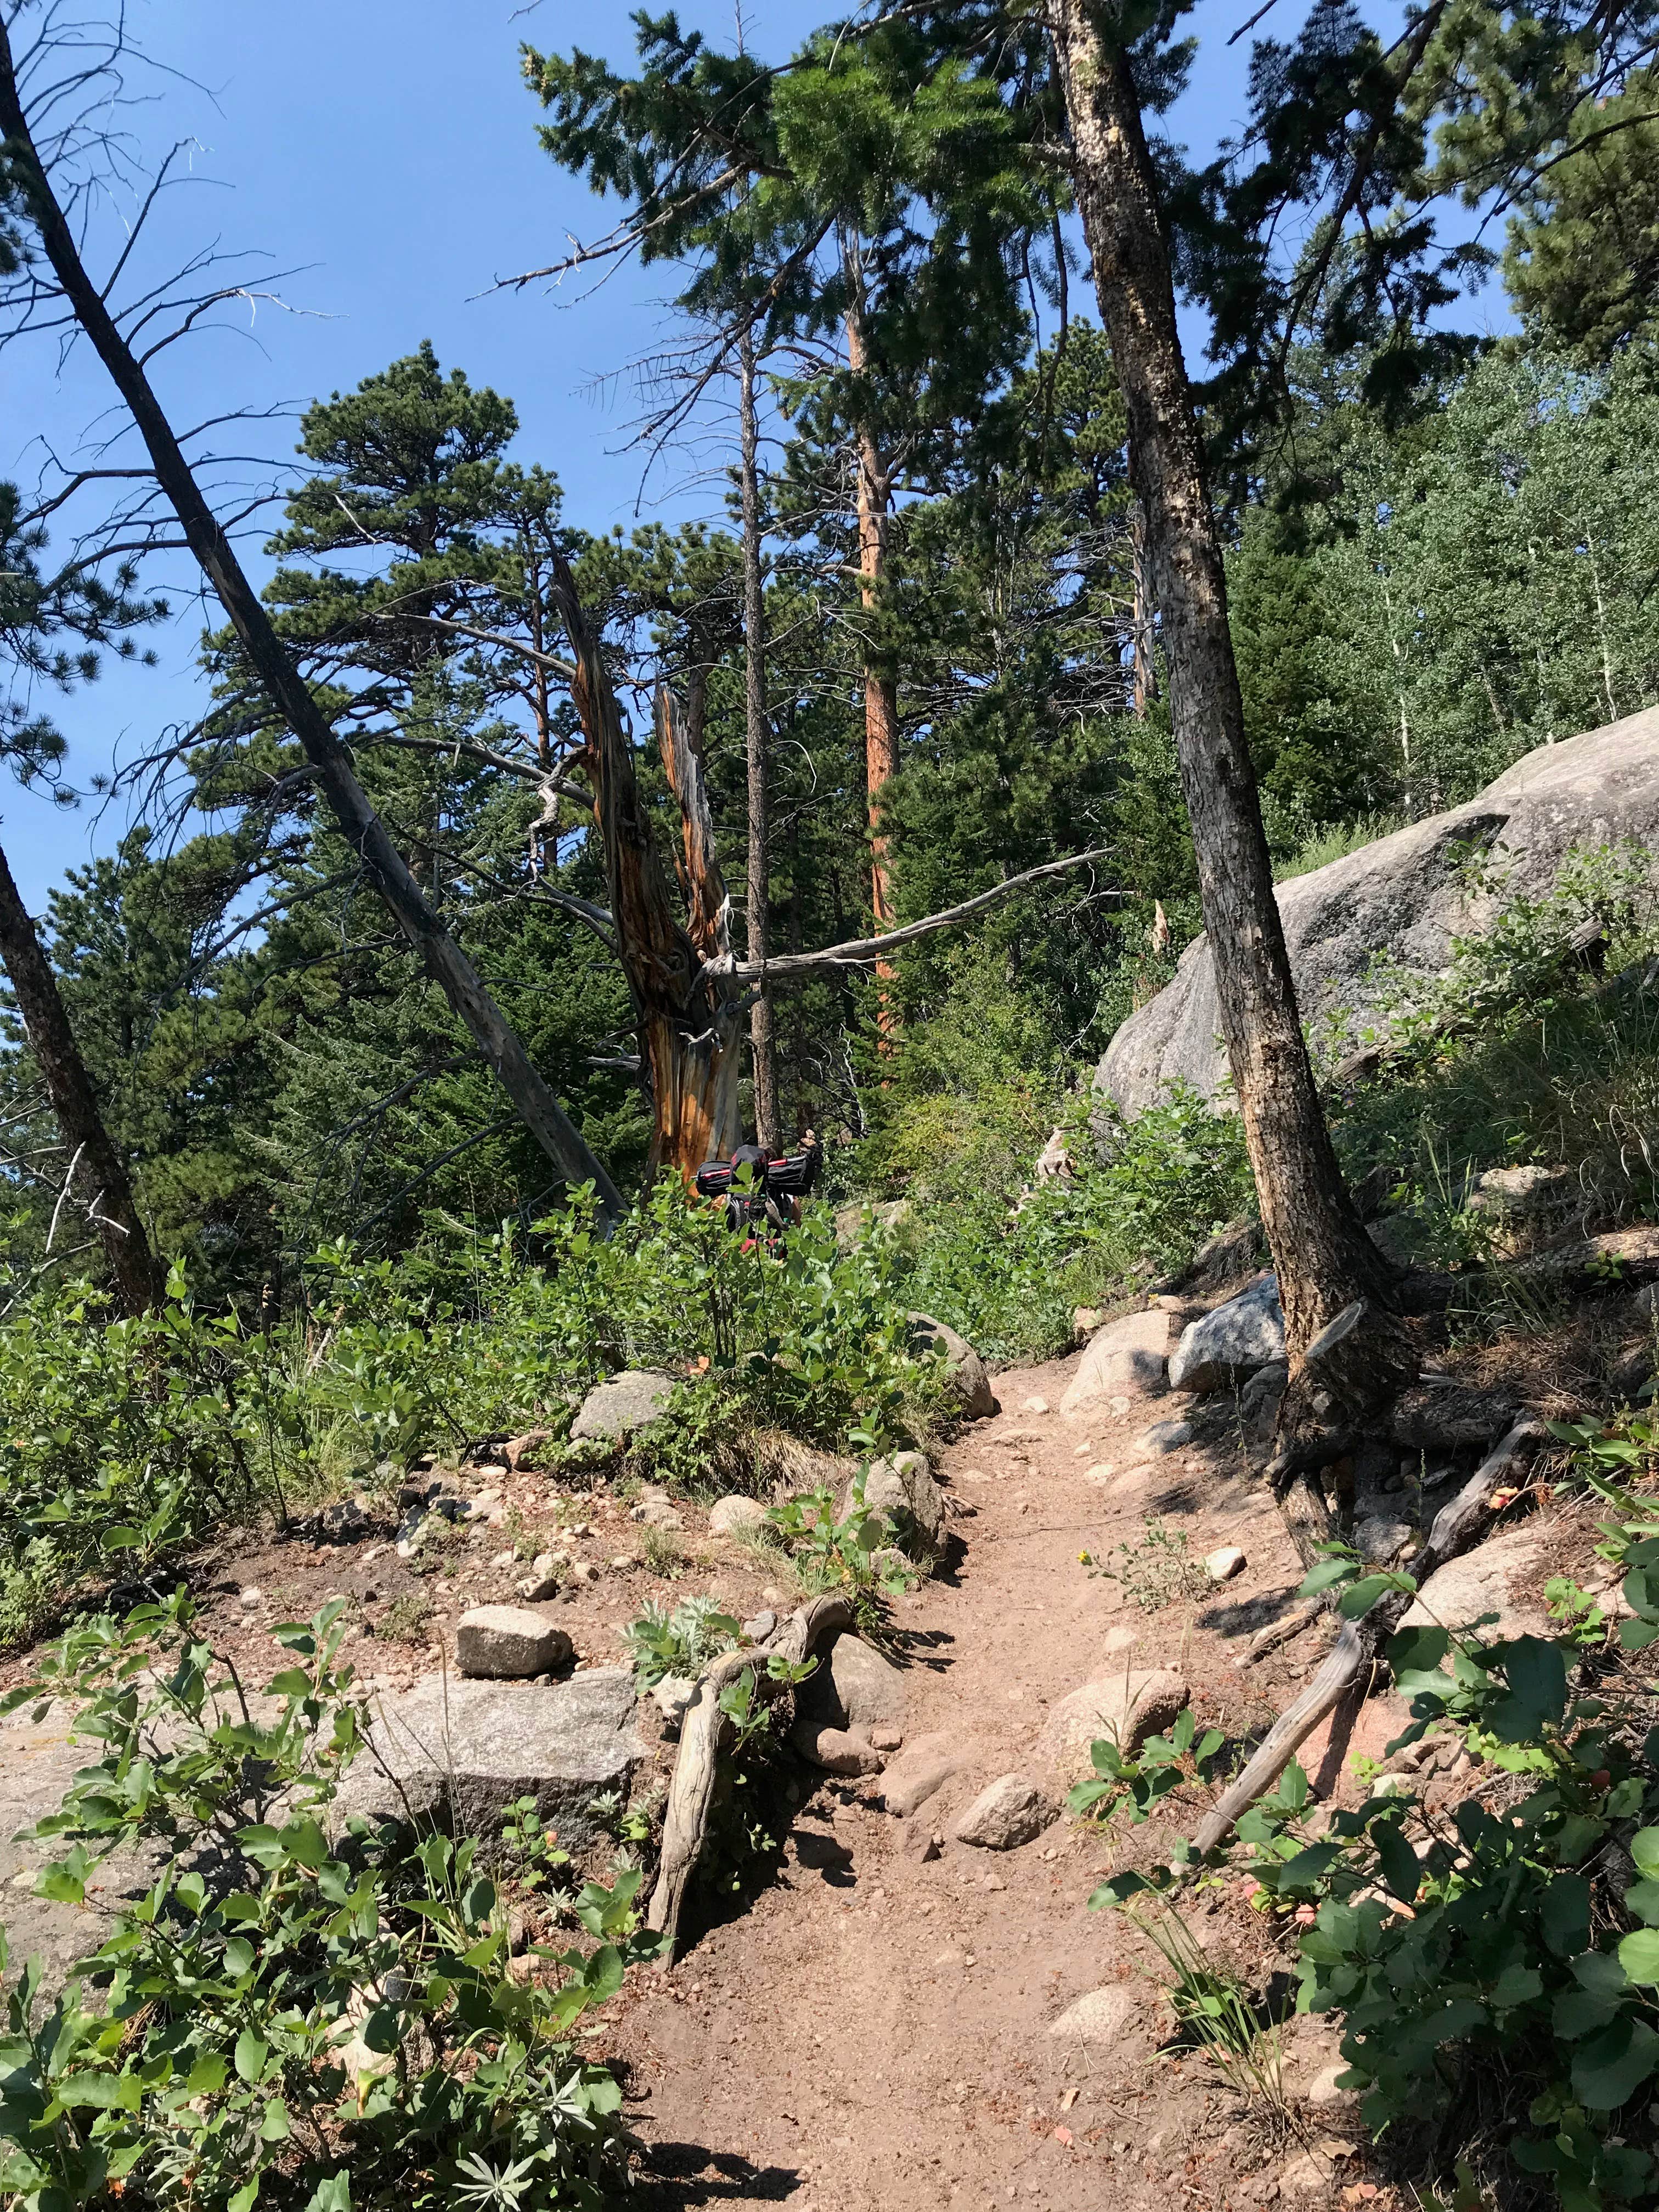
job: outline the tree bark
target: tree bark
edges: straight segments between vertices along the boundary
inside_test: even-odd
[[[1242,703],[1229,629],[1221,545],[1206,485],[1200,441],[1180,343],[1168,252],[1129,56],[1114,40],[1105,0],[1042,0],[1054,44],[1071,128],[1073,167],[1102,313],[1126,404],[1135,484],[1144,507],[1148,574],[1162,626],[1172,721],[1195,849],[1203,915],[1212,948],[1222,1024],[1267,1239],[1275,1259],[1292,1360],[1330,1320],[1357,1298],[1368,1299],[1384,1355],[1397,1340],[1387,1263],[1366,1235],[1338,1168],[1303,1036],[1244,732]],[[1285,1401],[1293,1422],[1300,1416],[1296,1372]]]
[[[890,927],[895,920],[890,866],[890,842],[882,826],[880,793],[898,767],[898,724],[896,684],[880,668],[866,641],[864,677],[866,753],[866,799],[871,842],[871,888],[872,916],[878,933]],[[860,604],[867,622],[874,617],[885,574],[890,483],[875,438],[866,426],[858,428],[856,501]],[[863,293],[856,239],[843,233],[842,250],[848,293],[846,323],[849,368],[861,376],[869,362],[862,317]],[[884,1037],[891,1036],[890,988],[896,972],[883,962],[876,968],[881,1008],[879,1021]]]
[[[161,489],[174,510],[191,552],[218,598],[258,678],[303,750],[348,842],[396,923],[485,1057],[528,1130],[568,1182],[593,1184],[603,1215],[614,1219],[623,1212],[620,1197],[603,1165],[582,1139],[474,969],[419,888],[355,775],[348,754],[318,706],[297,665],[282,641],[202,491],[142,366],[121,334],[100,289],[91,281],[32,139],[17,86],[9,34],[0,20],[0,129],[48,261],[73,314],[112,380],[143,439]]]
[[[688,915],[685,927],[678,919],[651,815],[639,784],[621,708],[568,565],[556,556],[550,568],[550,589],[575,663],[569,688],[586,744],[583,757],[604,858],[617,952],[629,987],[653,1106],[650,1168],[672,1170],[689,1182],[708,1158],[729,1155],[739,1140],[741,994],[730,945],[730,902],[720,868],[697,735],[664,686],[656,696],[656,734],[665,770],[680,810],[684,841],[677,863]]]
[[[745,326],[739,341],[740,460],[744,615],[747,794],[747,957],[763,970],[750,1016],[756,1143],[771,1154],[781,1143],[773,1005],[764,975],[770,935],[769,781],[769,729],[765,702],[764,597],[762,558],[755,354],[751,331]]]
[[[124,1160],[104,1126],[91,1078],[77,1046],[53,973],[17,889],[3,851],[0,851],[0,954],[77,1180],[88,1194],[89,1214],[97,1230],[118,1298],[128,1314],[137,1315],[160,1305],[166,1282],[137,1207]]]
[[[1143,507],[1137,498],[1131,513],[1131,543],[1133,601],[1132,616],[1133,703],[1136,719],[1145,720],[1157,692],[1153,640],[1153,609],[1150,595],[1146,544],[1146,525]]]

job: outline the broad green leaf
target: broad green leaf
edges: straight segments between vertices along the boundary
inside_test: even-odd
[[[219,2053],[202,2053],[194,2059],[185,2082],[185,2093],[190,2098],[216,2094],[224,2087],[228,2070],[225,2058]]]
[[[1557,1956],[1569,1959],[1583,1950],[1589,1942],[1591,1899],[1590,1884],[1582,1877],[1561,1874],[1550,1881],[1540,1899],[1539,1911],[1540,1929],[1546,1943]]]
[[[1383,1594],[1394,1587],[1388,1575],[1376,1574],[1362,1577],[1345,1591],[1339,1601],[1339,1611],[1345,1620],[1356,1620],[1363,1617]]]
[[[1659,1827],[1647,1827],[1638,1831],[1631,1840],[1629,1846],[1630,1855],[1641,1875],[1650,1879],[1659,1879]]]
[[[250,2028],[245,2028],[239,2037],[234,2048],[234,2059],[236,2070],[240,2078],[251,2085],[257,2083],[261,2077],[269,2056],[268,2045]]]
[[[1631,1983],[1646,1986],[1659,1986],[1659,1929],[1644,1927],[1626,1936],[1618,1946],[1619,1962]]]
[[[1584,2105],[1595,2110],[1612,2111],[1622,2105],[1650,2076],[1659,2061],[1659,2034],[1626,2013],[1581,2044],[1574,2057],[1571,2073],[1572,2089]]]

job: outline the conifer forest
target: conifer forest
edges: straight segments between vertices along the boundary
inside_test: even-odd
[[[444,9],[360,0],[391,55],[297,118],[283,151],[344,266],[373,264],[376,113],[421,154],[422,279],[365,374],[237,133],[194,137],[184,0],[0,0],[0,2206],[17,2212],[1597,2212],[1659,2205],[1659,5],[1654,0],[867,0]],[[497,231],[477,222],[487,111],[532,166]],[[317,386],[276,404],[254,340],[289,324]],[[232,29],[324,84],[321,25]]]

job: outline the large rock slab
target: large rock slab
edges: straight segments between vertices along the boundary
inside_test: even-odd
[[[584,1848],[603,1832],[589,1809],[594,1797],[627,1790],[645,1748],[634,1727],[637,1696],[630,1671],[593,1668],[553,1685],[428,1677],[406,1693],[380,1699],[372,1732],[374,1750],[389,1771],[382,1774],[371,1756],[359,1756],[333,1808],[337,1825],[348,1817],[433,1820],[453,1833],[495,1837],[507,1807],[528,1796],[568,1847]]]
[[[1334,1018],[1352,1036],[1366,1027],[1386,1032],[1382,981],[1370,972],[1379,952],[1425,975],[1445,968],[1454,937],[1477,934],[1491,921],[1488,902],[1467,894],[1460,865],[1469,846],[1497,846],[1507,866],[1508,896],[1547,891],[1570,847],[1632,839],[1649,848],[1659,839],[1659,709],[1650,708],[1605,727],[1528,754],[1469,802],[1415,823],[1279,887],[1277,895],[1304,1022],[1310,1034],[1322,1034]],[[1131,1115],[1182,1084],[1206,1097],[1216,1094],[1226,1073],[1213,965],[1206,939],[1200,937],[1184,953],[1174,981],[1118,1028],[1097,1072],[1096,1085]]]
[[[676,1385],[673,1376],[650,1370],[625,1370],[591,1390],[573,1421],[570,1434],[573,1440],[622,1443],[665,1415]]]
[[[142,1897],[152,1885],[168,1854],[159,1844],[125,1846],[106,1858],[88,1882],[85,1902],[78,1907],[33,1895],[33,1879],[46,1863],[65,1855],[70,1846],[63,1838],[13,1840],[22,1831],[58,1811],[77,1772],[97,1763],[105,1747],[92,1738],[70,1739],[71,1707],[55,1705],[40,1722],[27,1707],[0,1725],[0,1919],[3,1921],[14,1972],[32,1955],[41,1957],[47,1991],[59,1984],[72,1964],[96,1949],[111,1932],[111,1923],[121,1903]]]
[[[1285,1359],[1285,1333],[1276,1277],[1268,1272],[1239,1296],[1214,1309],[1186,1328],[1168,1366],[1170,1388],[1198,1395],[1231,1387],[1264,1367]]]
[[[913,1311],[908,1316],[908,1336],[914,1352],[941,1352],[945,1358],[947,1382],[956,1407],[965,1419],[988,1418],[1000,1411],[984,1362],[977,1352],[953,1328],[923,1312]]]
[[[1486,1639],[1501,1640],[1528,1635],[1548,1637],[1553,1631],[1546,1609],[1544,1586],[1549,1573],[1541,1541],[1533,1528],[1523,1526],[1491,1538],[1431,1574],[1401,1623],[1406,1627],[1441,1624],[1455,1630],[1467,1626],[1487,1613],[1498,1615],[1496,1624],[1480,1631]]]
[[[1171,1669],[1121,1672],[1086,1684],[1059,1700],[1051,1709],[1038,1741],[1038,1756],[1071,1784],[1093,1777],[1091,1747],[1096,1739],[1111,1738],[1125,1753],[1134,1751],[1151,1736],[1169,1727],[1188,1703],[1188,1686],[1182,1675]]]
[[[1092,1337],[1061,1399],[1060,1409],[1063,1417],[1078,1417],[1118,1395],[1155,1395],[1164,1390],[1172,1318],[1165,1310],[1152,1310],[1125,1315],[1106,1324]]]

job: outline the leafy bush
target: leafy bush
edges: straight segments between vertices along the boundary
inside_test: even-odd
[[[648,1601],[641,1615],[627,1626],[626,1636],[633,1650],[635,1678],[643,1690],[670,1676],[695,1676],[710,1659],[742,1642],[741,1623],[721,1609],[714,1597],[701,1595],[686,1598],[671,1610],[656,1601]]]
[[[1605,1618],[1586,1593],[1557,1581],[1551,1605],[1565,1632],[1487,1642],[1474,1630],[1433,1624],[1395,1634],[1388,1656],[1413,1720],[1392,1752],[1436,1729],[1456,1736],[1488,1773],[1485,1790],[1439,1816],[1405,1787],[1313,1825],[1306,1775],[1293,1764],[1277,1789],[1238,1821],[1236,1841],[1197,1862],[1183,1845],[1176,1861],[1206,1881],[1241,1864],[1255,1880],[1256,1902],[1288,1929],[1298,1925],[1299,2008],[1343,2015],[1344,2083],[1360,2091],[1365,2122],[1378,2132],[1450,2119],[1458,2147],[1474,2157],[1470,2114],[1480,2108],[1513,2167],[1552,2181],[1564,2212],[1653,2200],[1659,2179],[1649,2105],[1659,2060],[1659,1735],[1651,1690],[1603,1654]],[[1632,1654],[1659,1638],[1659,1503],[1628,1494],[1591,1471],[1614,1512],[1601,1526],[1603,1556],[1626,1569],[1620,1649]],[[1409,1575],[1363,1572],[1352,1554],[1340,1554],[1310,1575],[1304,1589],[1345,1584],[1341,1609],[1358,1619],[1387,1593],[1415,1589]],[[1147,1772],[1102,1771],[1103,1794],[1138,1805],[1180,1785],[1170,1745],[1142,1754]],[[1115,1877],[1090,1902],[1120,1906],[1172,1892],[1166,1871]]]
[[[1069,1132],[1076,1179],[1042,1184],[1023,1198],[1017,1211],[990,1200],[920,1217],[908,1282],[911,1303],[954,1326],[988,1356],[1048,1356],[1072,1341],[1072,1309],[1119,1298],[1135,1273],[1179,1265],[1208,1235],[1254,1205],[1240,1121],[1184,1090],[1130,1121],[1119,1116],[1101,1099],[1092,1103],[1093,1121],[1079,1108]]]
[[[60,1990],[46,1991],[33,1964],[10,1990],[0,2094],[0,2183],[25,2212],[55,2212],[118,2195],[140,2204],[251,2212],[257,2202],[330,2212],[357,2207],[599,2208],[627,2148],[617,2081],[570,2051],[569,2031],[659,1944],[637,1932],[635,1874],[574,1893],[544,1888],[558,1860],[521,1806],[508,1820],[518,1855],[488,1873],[478,1841],[349,1819],[331,1836],[330,1807],[367,1741],[364,1694],[339,1658],[341,1600],[276,1633],[293,1661],[255,1700],[200,1637],[183,1595],[76,1628],[9,1705],[42,1697],[82,1699],[77,1727],[103,1750],[36,1833],[70,1845],[37,1879],[40,1894],[78,1903],[99,1861],[118,1844],[148,1839],[166,1850],[162,1871]],[[511,1958],[509,1906],[515,1886],[595,1938],[592,1948],[536,1948],[521,1966]]]
[[[926,1427],[945,1400],[937,1358],[914,1354],[907,1340],[906,1301],[895,1255],[878,1243],[840,1253],[826,1210],[812,1209],[780,1259],[741,1249],[714,1215],[664,1184],[606,1241],[595,1235],[590,1200],[540,1226],[534,1259],[504,1237],[471,1252],[471,1267],[441,1271],[424,1250],[400,1261],[362,1260],[338,1245],[316,1254],[307,1276],[308,1310],[262,1334],[246,1333],[234,1314],[204,1315],[176,1269],[165,1307],[136,1320],[115,1319],[88,1285],[35,1295],[0,1322],[0,1637],[25,1638],[80,1584],[147,1571],[167,1553],[228,1515],[387,1479],[422,1454],[533,1419],[558,1431],[581,1390],[615,1366],[641,1363],[693,1370],[661,1437],[647,1449],[691,1478],[766,1426],[841,1446],[851,1433],[900,1442]]]

